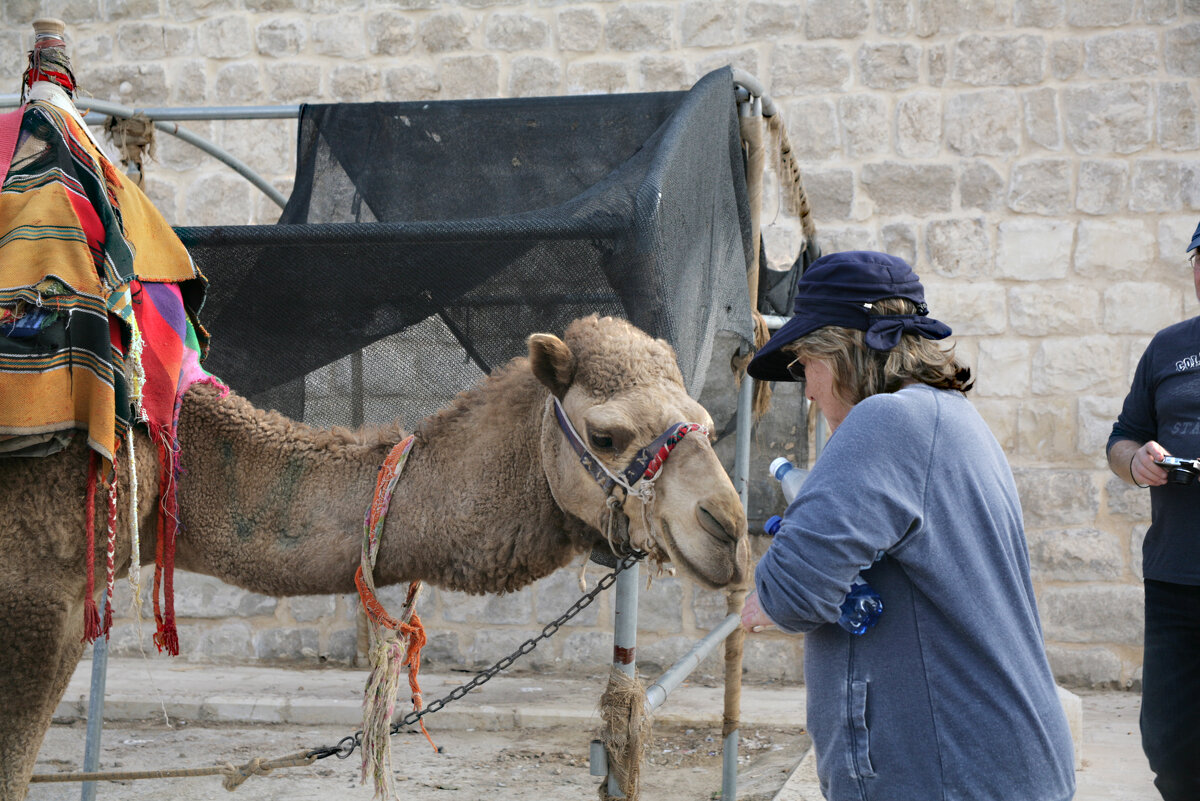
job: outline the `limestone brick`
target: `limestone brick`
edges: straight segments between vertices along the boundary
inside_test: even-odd
[[[929,86],[940,87],[944,85],[947,72],[947,49],[945,45],[926,46],[927,73]]]
[[[1122,675],[1122,663],[1120,657],[1105,647],[1073,648],[1062,646],[1048,646],[1046,651],[1053,675],[1058,683],[1065,686],[1098,689],[1111,689],[1120,687]]]
[[[489,98],[497,96],[499,87],[499,61],[494,55],[483,55],[477,56],[463,55],[442,57],[439,64],[442,92],[445,97],[470,99],[475,98]]]
[[[977,86],[1001,86],[1032,85],[1040,82],[1044,78],[1045,44],[1043,37],[1035,35],[1004,36],[975,34],[960,37],[954,44],[952,78],[964,83]]]
[[[926,224],[924,234],[929,265],[936,274],[946,277],[976,277],[991,274],[991,248],[984,220],[980,218],[963,218],[932,221]]]
[[[1140,647],[1143,636],[1143,592],[1140,586],[1102,586],[1067,586],[1045,588],[1039,600],[1039,607],[1047,639],[1071,643],[1110,643]]]
[[[569,94],[601,94],[628,91],[629,81],[626,67],[622,62],[604,61],[602,62],[578,62],[569,64],[566,72],[567,90]]]
[[[986,162],[981,160],[963,162],[959,170],[959,179],[961,204],[964,209],[976,209],[987,211],[995,209],[1003,205],[1004,199],[1005,178]]]
[[[273,614],[279,602],[273,598],[237,588],[210,577],[184,571],[177,571],[175,581],[177,593],[175,610],[178,617],[207,619],[227,617],[250,617]],[[114,609],[119,608],[114,599]]]
[[[1010,219],[1000,223],[998,227],[996,259],[996,272],[998,276],[1024,281],[1042,281],[1065,278],[1069,273],[1074,232],[1074,225],[1067,221],[1053,220]]]
[[[1076,209],[1086,213],[1096,215],[1110,215],[1122,210],[1128,196],[1129,166],[1126,161],[1112,161],[1084,160],[1079,163],[1079,172],[1076,197]]]
[[[1032,572],[1041,579],[1068,581],[1106,581],[1120,578],[1125,566],[1124,551],[1114,535],[1092,528],[1078,529],[1046,530],[1034,532],[1028,537]]]
[[[298,661],[304,659],[315,659],[319,654],[318,631],[311,628],[279,628],[260,631],[254,636],[254,646],[255,656],[261,659],[284,661]]]
[[[1141,583],[1144,579],[1143,566],[1143,547],[1146,534],[1148,530],[1148,523],[1133,526],[1130,535],[1130,568],[1136,580]]]
[[[610,48],[617,51],[661,51],[670,48],[673,42],[671,32],[675,22],[675,6],[643,3],[620,4],[609,12],[605,26],[605,35]]]
[[[297,623],[309,623],[333,616],[336,610],[336,603],[337,597],[332,595],[310,595],[306,596],[298,596],[287,599],[287,604],[292,617]]]
[[[1200,209],[1200,162],[1185,162],[1181,167],[1181,200],[1184,207],[1190,209]]]
[[[1164,61],[1168,74],[1189,77],[1200,77],[1200,22],[1194,22],[1172,28],[1165,33]]]
[[[921,52],[920,48],[914,45],[901,43],[883,43],[881,44],[864,44],[858,49],[857,60],[861,83],[871,88],[894,91],[910,87],[918,83]]]
[[[247,10],[255,12],[282,12],[298,10],[304,10],[306,6],[305,0],[243,0],[245,6]]]
[[[805,161],[819,161],[827,158],[841,149],[838,127],[834,105],[829,99],[812,99],[787,102],[783,109],[790,141],[796,157]]]
[[[1015,454],[1017,447],[1016,401],[994,399],[981,395],[978,386],[979,373],[973,369],[973,373],[977,378],[977,389],[971,393],[972,404],[982,417],[1005,454]]]
[[[876,213],[888,215],[904,214],[917,215],[949,212],[952,207],[956,181],[954,168],[950,165],[936,164],[921,165],[897,162],[884,162],[864,164],[859,180],[875,204]]]
[[[1175,274],[1186,284],[1187,269],[1183,268],[1182,273],[1174,268],[1181,263],[1190,242],[1196,226],[1196,217],[1190,214],[1182,216],[1172,216],[1160,218],[1157,233],[1159,259],[1167,264],[1171,269],[1167,274]]]
[[[659,56],[648,56],[641,59],[638,64],[638,70],[641,77],[640,91],[677,91],[687,89],[691,84],[686,63],[681,59],[675,57]]]
[[[1065,16],[1064,0],[1015,0],[1013,12],[1013,25],[1017,27],[1054,28],[1061,24]]]
[[[730,66],[747,71],[752,75],[758,76],[762,74],[759,67],[757,50],[751,46],[737,50],[707,51],[705,55],[698,59],[693,74],[697,79],[716,69]]]
[[[237,3],[233,0],[165,0],[166,13],[168,17],[180,22],[186,22],[214,17],[236,11]]]
[[[275,58],[289,58],[301,53],[307,38],[307,28],[300,20],[274,19],[258,25],[254,32],[255,45],[258,53]],[[381,21],[380,25],[385,25],[386,21]]]
[[[771,75],[772,96],[777,98],[798,95],[839,91],[847,87],[850,77],[850,62],[844,51],[839,47],[831,45],[803,45],[781,44],[776,46]]]
[[[480,670],[493,664],[500,658],[516,651],[524,642],[537,636],[541,632],[535,629],[498,629],[476,628],[467,637],[470,643],[463,652],[465,664],[472,670]],[[539,671],[553,668],[555,658],[552,650],[538,648],[521,658],[519,663],[522,669]],[[611,662],[611,644],[606,659]]]
[[[915,22],[915,12],[913,0],[875,0],[874,15],[877,33],[892,35],[905,34],[911,31]]]
[[[74,63],[78,65],[95,63],[111,60],[113,53],[113,37],[106,35],[83,37],[72,43],[71,51]],[[6,74],[20,75],[24,70],[27,64],[26,53],[27,48],[20,44],[21,37],[15,35],[14,40],[13,51],[0,50],[8,56],[0,55],[0,64],[3,64],[6,57],[12,59],[12,70]],[[80,74],[77,67],[77,76]]]
[[[116,45],[118,51],[123,58],[134,60],[153,60],[165,58],[168,54],[175,55],[189,55],[191,39],[191,31],[185,28],[173,27],[176,48],[168,48],[166,26],[151,22],[135,22],[121,25],[117,28]]]
[[[502,51],[512,51],[531,50],[545,47],[549,41],[550,36],[548,24],[542,20],[525,14],[495,14],[488,19],[484,33],[485,45],[492,49]]]
[[[184,217],[190,225],[214,225],[247,224],[251,213],[250,186],[241,178],[231,172],[201,176],[189,184],[184,195]]]
[[[160,0],[107,0],[105,7],[106,18],[111,21],[144,18],[156,16],[160,13]]]
[[[446,591],[440,593],[440,607],[443,620],[460,623],[475,620],[494,624],[513,625],[526,625],[533,621],[533,590],[529,587],[516,592],[499,595],[471,595],[466,593]]]
[[[1121,480],[1114,475],[1108,475],[1105,485],[1105,490],[1107,498],[1106,510],[1109,514],[1122,517],[1148,521],[1150,517],[1150,495],[1145,489],[1138,488]],[[1114,413],[1109,422],[1109,429],[1118,416]]]
[[[950,34],[976,30],[988,30],[1007,25],[1012,0],[916,0],[917,11],[916,22],[916,34],[923,37],[941,34]]]
[[[166,104],[169,98],[165,66],[161,63],[131,63],[98,67],[86,73],[86,85],[92,96],[128,105],[152,106]]]
[[[1133,333],[1152,334],[1164,327],[1163,319],[1176,320],[1182,310],[1183,296],[1180,289],[1159,283],[1140,281],[1113,283],[1104,290],[1104,329],[1111,333]],[[1161,314],[1146,314],[1146,309],[1156,310]]]
[[[1194,151],[1200,148],[1200,112],[1190,82],[1171,82],[1157,84],[1156,123],[1157,138],[1161,147],[1166,150],[1183,151]]]
[[[1098,467],[1103,468],[1105,461],[1106,445],[1111,431],[1112,425],[1121,409],[1123,399],[1119,397],[1083,396],[1078,399],[1077,436],[1077,447],[1080,454],[1095,459]]]
[[[426,100],[437,98],[441,93],[441,83],[437,75],[431,70],[417,64],[411,64],[387,70],[384,74],[384,83],[388,99],[393,101]]]
[[[1148,84],[1136,82],[1089,85],[1084,87],[1069,87],[1063,90],[1063,109],[1067,140],[1078,153],[1085,155],[1100,153],[1130,153],[1143,149],[1151,140],[1150,92]]]
[[[824,226],[818,230],[817,238],[822,254],[855,250],[869,250],[878,249],[873,232],[863,226]]]
[[[364,102],[378,99],[378,91],[381,85],[381,78],[378,70],[373,67],[360,64],[342,64],[329,71],[328,82],[330,100],[337,102]]]
[[[1022,92],[1021,96],[1025,125],[1025,131],[1029,142],[1050,150],[1061,150],[1063,146],[1062,129],[1057,100],[1058,96],[1056,91],[1048,86]]]
[[[844,96],[838,100],[839,118],[847,153],[851,158],[862,158],[878,154],[886,150],[889,142],[888,109],[886,101],[878,96],[861,94]]]
[[[347,14],[310,20],[310,41],[315,52],[321,55],[347,59],[364,57],[367,51],[364,19],[358,15]]]
[[[321,95],[321,70],[319,65],[289,60],[283,62],[268,64],[264,67],[265,85],[271,97],[282,103],[295,102],[302,102]]]
[[[1027,531],[1039,528],[1088,526],[1094,520],[1099,504],[1099,494],[1089,471],[1048,468],[1014,468],[1014,476],[1021,501]],[[1037,368],[1035,364],[1034,371],[1036,380]]]
[[[613,658],[612,634],[605,632],[573,632],[567,635],[562,645],[562,665],[568,670],[579,670],[594,671],[597,665],[611,664]]]
[[[942,314],[957,336],[982,336],[1003,333],[1006,328],[1005,299],[1002,288],[986,280],[986,274],[966,276],[963,280],[933,283],[933,273],[927,283],[927,300],[936,318]]]
[[[1038,282],[1025,285],[1010,287],[1007,293],[1010,325],[1012,329],[1028,336],[1070,335],[1084,333],[1096,333],[1101,311],[1101,298],[1099,290],[1084,287],[1072,289],[1066,298],[1062,290],[1053,291]]]
[[[805,171],[803,181],[814,219],[819,220],[846,220],[852,217],[854,198],[854,178],[852,170],[845,168],[836,169],[817,169]]]
[[[244,623],[233,622],[205,629],[194,642],[193,647],[181,652],[190,660],[200,659],[218,661],[237,660],[244,659],[247,654],[254,652],[252,628]],[[130,653],[124,655],[131,656],[136,654]]]
[[[1029,341],[992,337],[986,337],[979,342],[977,389],[980,396],[990,398],[1008,398],[1017,399],[1028,396],[1031,386],[1032,345]],[[997,288],[993,288],[993,305],[1000,306],[1003,312],[1003,292]]]
[[[948,97],[945,104],[945,135],[948,146],[961,156],[989,155],[994,156],[1013,156],[1020,148],[1020,109],[1016,93],[1006,88],[954,94]]]
[[[1129,206],[1131,211],[1140,212],[1161,212],[1178,210],[1181,205],[1181,168],[1179,162],[1171,160],[1153,159],[1140,159],[1133,162]]]
[[[743,655],[744,676],[749,681],[758,681],[773,680],[798,682],[803,680],[802,638],[776,636],[747,638]]]
[[[1177,19],[1178,4],[1176,0],[1143,0],[1138,11],[1138,16],[1140,20],[1153,24],[1165,24]]]
[[[172,65],[168,72],[168,83],[171,88],[171,95],[170,102],[182,105],[199,105],[204,103],[207,95],[207,75],[202,61],[194,60],[185,60]]]
[[[757,1],[746,3],[743,21],[743,31],[745,39],[753,41],[785,38],[800,33],[804,21],[803,4],[786,1],[782,2],[761,2]]]
[[[418,27],[418,37],[428,52],[435,54],[463,50],[469,47],[472,30],[471,24],[458,13],[438,13],[425,18]]]
[[[1049,54],[1050,70],[1052,75],[1059,80],[1065,80],[1074,76],[1082,69],[1083,59],[1083,47],[1081,42],[1072,39],[1054,41],[1050,47]]]
[[[539,56],[522,56],[513,60],[509,77],[508,97],[521,97],[552,96],[561,93],[563,74],[561,66],[557,61]]]
[[[217,141],[230,153],[248,164],[254,164],[261,174],[294,174],[294,151],[297,134],[297,122],[288,120],[230,120],[219,123]]]
[[[368,17],[366,26],[368,41],[367,46],[371,55],[390,56],[398,56],[411,52],[415,46],[417,39],[416,26],[410,16],[393,10],[384,10],[372,14]]]
[[[1123,25],[1132,19],[1134,7],[1134,0],[1066,0],[1067,14],[1067,22],[1072,26],[1081,28],[1112,27]]]
[[[1110,337],[1102,334],[1064,337],[1048,337],[1041,340],[1034,354],[1032,391],[1035,396],[1105,392],[1109,387],[1121,385],[1123,377],[1121,366],[1121,346]]]
[[[1029,462],[1043,465],[1070,463],[1075,454],[1074,432],[1068,421],[1073,421],[1074,404],[1071,399],[1059,397],[1043,397],[1021,400],[1018,407],[1018,421],[1017,454]]]
[[[1138,219],[1120,219],[1104,218],[1081,221],[1078,226],[1074,266],[1076,274],[1088,278],[1102,278],[1107,281],[1122,280],[1139,280],[1153,264],[1155,253],[1155,238],[1145,221]]]
[[[239,16],[223,15],[217,18],[204,21],[197,29],[197,48],[200,55],[213,59],[226,59],[241,58],[250,54],[252,49],[250,28],[246,18]]]
[[[1071,208],[1071,163],[1064,159],[1039,159],[1019,163],[1014,166],[1009,186],[1007,204],[1013,211],[1059,217]]]
[[[1158,69],[1158,35],[1150,31],[1133,31],[1107,34],[1091,37],[1084,44],[1085,58],[1084,67],[1085,73],[1094,78],[1109,79],[1130,78],[1155,73]]]
[[[574,566],[557,571],[534,585],[534,592],[536,607],[535,623],[543,625],[556,619],[569,609],[581,595],[578,583],[578,568]],[[599,603],[594,602],[564,624],[565,629],[583,626],[595,626],[599,620]],[[597,568],[589,571],[588,590],[593,589],[601,571]]]
[[[714,2],[705,0],[698,2],[687,2],[682,7],[682,42],[683,46],[706,47],[728,47],[737,44],[737,26],[738,8],[736,3],[729,0]]]
[[[598,12],[590,8],[565,9],[557,15],[557,40],[561,50],[571,52],[594,52],[603,45],[603,22]]]
[[[806,3],[805,24],[806,37],[811,40],[826,38],[854,38],[866,30],[869,19],[868,5],[867,0],[810,0]]]
[[[894,223],[881,226],[880,233],[880,240],[883,251],[903,259],[911,265],[917,263],[917,230],[915,226],[907,223]]]
[[[258,64],[250,62],[228,64],[217,71],[214,86],[216,99],[222,104],[237,105],[250,105],[256,97],[261,96],[262,90]]]

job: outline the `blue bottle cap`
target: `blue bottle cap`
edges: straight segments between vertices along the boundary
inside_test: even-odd
[[[773,515],[765,521],[763,528],[764,532],[772,536],[776,534],[780,527],[782,522],[782,517],[778,515]]]

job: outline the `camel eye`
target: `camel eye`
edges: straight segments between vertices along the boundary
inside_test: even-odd
[[[613,450],[613,437],[607,433],[599,432],[589,432],[589,441],[592,448],[599,450]]]

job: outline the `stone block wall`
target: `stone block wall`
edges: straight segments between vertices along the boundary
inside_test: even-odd
[[[553,0],[6,0],[0,32],[0,71],[15,92],[36,15],[64,17],[81,88],[95,97],[141,106],[251,104],[524,96],[682,89],[715,67],[730,63],[758,76],[778,105],[803,168],[824,251],[882,248],[913,261],[926,284],[933,312],[955,327],[959,351],[978,371],[975,401],[1008,454],[1022,494],[1036,586],[1053,668],[1066,684],[1126,686],[1139,680],[1141,631],[1140,544],[1148,519],[1147,495],[1114,479],[1104,467],[1103,445],[1144,345],[1159,327],[1198,313],[1183,250],[1200,214],[1200,3],[1196,0],[743,0],[630,2]],[[181,580],[184,652],[193,660],[353,660],[357,636],[349,597],[270,600],[199,578]],[[565,572],[510,597],[475,599],[434,592],[426,601],[432,635],[429,660],[472,666],[496,659],[572,601],[574,580]],[[272,222],[279,212],[235,173],[183,143],[162,137],[147,192],[173,224]],[[644,661],[664,665],[724,610],[719,597],[666,577],[641,596],[647,624],[639,650]],[[287,194],[293,169],[294,123],[247,121],[188,124],[253,167]],[[601,669],[608,658],[608,602],[604,600],[532,659],[538,669]],[[757,431],[756,461],[778,453],[807,454],[799,396],[784,392],[771,420]],[[775,635],[750,639],[747,662],[752,678],[798,678],[801,642]],[[776,212],[770,186],[764,234],[770,259],[785,262],[796,246],[795,226]],[[751,505],[758,520],[780,502],[766,490]],[[710,377],[709,403],[729,403],[733,392]],[[125,624],[117,648],[135,647],[133,628]]]

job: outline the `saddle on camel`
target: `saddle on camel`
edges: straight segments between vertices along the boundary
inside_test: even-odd
[[[747,579],[749,550],[741,501],[712,447],[710,415],[688,394],[672,348],[621,319],[591,316],[574,321],[562,335],[530,335],[527,354],[492,373],[406,437],[398,425],[320,430],[255,407],[201,368],[207,337],[197,318],[207,284],[170,228],[135,185],[104,158],[71,103],[74,81],[59,34],[40,33],[25,78],[26,106],[0,124],[0,161],[6,169],[0,193],[0,510],[0,786],[0,801],[23,800],[42,739],[87,642],[106,634],[111,620],[98,616],[98,596],[126,571],[135,582],[142,564],[155,563],[155,643],[172,654],[179,650],[171,599],[173,567],[204,573],[258,593],[282,596],[361,591],[373,627],[371,688],[391,685],[406,664],[415,675],[419,622],[410,605],[394,620],[373,600],[373,585],[418,582],[476,594],[513,592],[598,547],[644,551],[660,563],[670,561],[705,587],[741,586]],[[386,731],[364,755],[363,770],[390,792]],[[386,725],[393,702],[384,696],[372,710]]]

